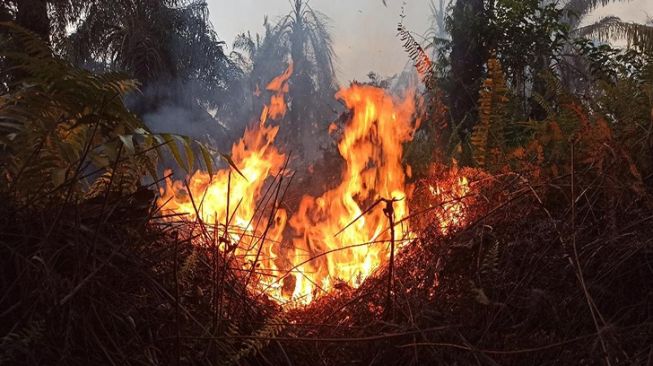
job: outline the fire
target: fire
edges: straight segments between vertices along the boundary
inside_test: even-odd
[[[304,279],[297,278],[292,297],[310,302],[315,294],[329,292],[335,284],[345,283],[355,288],[388,258],[390,233],[388,219],[380,206],[363,215],[364,210],[380,198],[398,200],[394,205],[394,219],[398,221],[408,216],[406,177],[402,163],[403,150],[402,144],[410,140],[415,127],[411,121],[414,111],[414,97],[411,93],[402,101],[397,101],[380,89],[368,86],[355,85],[348,89],[342,90],[336,95],[354,114],[344,130],[343,137],[337,148],[346,162],[339,185],[317,198],[306,196],[301,201],[298,212],[290,219],[290,224],[297,236],[293,241],[295,254],[304,272],[311,276]],[[408,225],[395,231],[395,240],[401,242],[409,232]],[[354,223],[336,237],[340,230]]]
[[[206,172],[198,171],[186,183],[167,178],[165,189],[161,189],[158,203],[165,211],[184,215],[191,221],[199,218],[212,230],[216,230],[215,237],[223,238],[220,249],[224,251],[233,249],[236,258],[243,267],[247,267],[251,250],[257,243],[255,223],[253,220],[261,193],[267,179],[274,174],[280,174],[286,158],[273,144],[279,128],[267,124],[268,120],[282,118],[286,111],[284,96],[288,89],[288,80],[292,72],[292,64],[285,73],[272,81],[266,89],[273,92],[270,104],[263,109],[260,119],[254,128],[247,128],[242,139],[233,145],[231,152],[231,158],[242,174],[232,172],[228,169],[221,170],[212,176]],[[278,211],[275,223],[271,223],[267,238],[271,241],[280,240],[285,221],[285,212]],[[270,258],[275,255],[268,250],[259,257],[273,271]],[[234,248],[229,248],[224,244],[230,244]],[[267,226],[267,221],[262,224]]]
[[[292,216],[278,207],[279,203],[264,189],[271,179],[285,174],[286,156],[273,145],[280,127],[268,125],[268,121],[281,119],[288,110],[285,99],[293,69],[291,64],[287,71],[267,84],[266,90],[272,93],[269,104],[265,106],[255,127],[247,129],[242,139],[233,145],[230,156],[242,175],[227,169],[219,171],[212,176],[199,170],[185,183],[168,179],[159,199],[159,204],[166,211],[184,215],[191,221],[199,219],[222,240],[220,251],[233,251],[237,264],[247,272],[257,274],[247,277],[250,291],[265,295],[282,304],[306,304],[336,288],[357,287],[389,258],[391,238],[399,248],[411,239],[408,200],[413,190],[406,181],[411,169],[402,164],[403,144],[411,140],[416,127],[414,120],[415,96],[411,91],[402,99],[393,98],[384,90],[370,86],[354,85],[339,92],[336,96],[354,113],[342,129],[338,150],[346,162],[339,181],[319,197],[304,196]],[[441,218],[445,226],[459,224],[463,208],[452,203],[445,211],[452,214]],[[444,194],[438,186],[431,186],[432,194],[440,196]],[[337,127],[333,123],[329,129],[332,133]],[[468,185],[461,181],[461,190]],[[391,228],[390,222],[398,223]]]
[[[440,230],[445,236],[453,228],[461,226],[465,221],[465,213],[466,215],[465,202],[470,190],[469,181],[464,175],[460,177],[454,177],[447,187],[443,187],[441,183],[437,183],[433,185],[429,185],[429,190],[434,199],[438,199],[441,210],[435,211],[439,213],[438,221],[440,224]]]
[[[429,177],[419,182],[415,192],[415,197],[410,204],[417,213],[413,223],[418,231],[433,227],[435,222],[438,233],[446,235],[463,226],[470,218],[469,207],[477,204],[477,196],[470,180],[471,176],[476,183],[487,177],[481,170],[470,168],[459,168],[455,160],[451,167],[440,164],[433,164],[430,170]]]

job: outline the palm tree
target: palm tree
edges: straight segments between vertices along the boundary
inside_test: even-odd
[[[451,74],[452,84],[450,92],[450,105],[452,118],[455,123],[460,124],[459,135],[462,141],[466,140],[477,120],[476,104],[480,88],[481,79],[484,72],[483,68],[488,56],[488,51],[484,42],[484,30],[487,26],[488,21],[483,0],[457,0],[450,17],[448,26],[452,41],[452,47],[450,56],[451,64]]]
[[[562,7],[570,14],[567,20],[570,25],[574,29],[578,28],[583,19],[598,7],[607,5],[613,2],[624,2],[629,0],[570,0]]]
[[[254,39],[251,35],[242,35],[238,38],[235,46],[249,56],[251,64],[251,78],[253,87],[264,88],[264,83],[283,71],[288,61],[293,63],[294,72],[290,80],[289,103],[289,126],[282,128],[282,138],[309,158],[315,157],[316,149],[310,148],[317,146],[316,140],[321,132],[326,130],[326,125],[336,117],[328,103],[333,99],[337,86],[334,62],[335,57],[332,45],[332,39],[328,29],[328,20],[327,16],[311,7],[306,0],[293,0],[291,12],[281,18],[274,26],[265,21],[265,33],[263,38]]]
[[[181,108],[184,115],[181,119],[192,120],[195,125],[186,127],[199,129],[197,134],[207,134],[212,124],[217,132],[222,129],[207,113],[208,109],[217,110],[226,125],[231,124],[234,103],[227,103],[230,99],[243,93],[238,82],[242,79],[242,72],[223,51],[224,43],[219,40],[208,19],[208,7],[205,1],[149,0],[115,0],[110,4],[98,3],[91,6],[75,31],[67,40],[67,53],[74,62],[90,68],[107,69],[126,72],[141,83],[142,94],[133,96],[134,102],[130,104],[135,112],[141,115],[157,113],[164,107]],[[195,134],[183,129],[183,133]],[[226,137],[220,132],[219,139]]]
[[[75,21],[93,5],[99,3],[110,3],[100,0],[5,0],[6,7],[15,9],[15,14],[13,14],[13,19],[18,25],[35,33],[48,42],[54,38],[55,41],[62,40],[65,36],[67,26]]]
[[[69,39],[69,53],[77,63],[98,63],[111,68],[129,72],[145,85],[169,78],[193,78],[201,74],[212,83],[217,74],[236,71],[233,64],[223,52],[223,42],[219,41],[208,20],[208,7],[205,1],[190,1],[182,4],[178,1],[158,0],[116,0],[109,7],[105,4],[96,4],[90,8],[86,17]]]
[[[615,40],[623,40],[627,41],[628,45],[637,47],[645,51],[653,51],[653,20],[649,20],[647,24],[631,23],[625,22],[617,17],[612,16],[601,19],[594,23],[577,29],[576,32],[579,36],[594,38],[604,41]]]
[[[208,20],[208,7],[205,1],[195,0],[120,0],[112,1],[90,0],[9,0],[0,6],[0,17],[15,20],[17,24],[39,35],[47,41],[54,40],[57,51],[67,54],[74,62],[79,64],[128,72],[146,86],[165,78],[187,79],[202,76],[204,88],[224,87],[225,76],[235,76],[239,71],[223,52],[223,43],[219,41]],[[65,32],[73,24],[77,30],[68,38]]]
[[[624,2],[628,0],[571,0],[565,5],[564,9],[570,12],[571,16],[567,20],[576,35],[583,37],[591,37],[599,39],[603,41],[611,40],[627,40],[629,45],[635,45],[645,50],[653,50],[653,23],[645,24],[631,23],[623,22],[620,18],[612,16],[604,18],[592,24],[582,27],[580,26],[584,18],[592,11],[598,7],[606,5],[613,2]]]
[[[447,10],[448,2],[445,0],[438,0],[437,3],[433,0],[429,0],[429,4],[431,15],[431,21],[433,25],[427,34],[427,38],[438,39],[445,39],[448,34],[446,27]]]

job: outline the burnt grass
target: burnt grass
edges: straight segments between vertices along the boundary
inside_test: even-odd
[[[143,193],[52,208],[25,208],[4,199],[0,208],[0,365],[381,365],[650,365],[653,361],[653,216],[649,196],[617,184],[600,185],[594,177],[578,177],[573,190],[568,175],[536,184],[522,178],[499,178],[475,191],[477,199],[468,209],[467,224],[445,235],[426,221],[418,240],[400,249],[393,270],[393,290],[388,298],[388,267],[381,268],[357,290],[343,286],[306,307],[285,312],[266,299],[253,296],[243,289],[250,272],[230,266],[211,246],[199,247],[190,243],[203,235],[201,227],[183,227],[162,223],[149,195]]]

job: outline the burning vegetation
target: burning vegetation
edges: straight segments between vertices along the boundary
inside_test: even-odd
[[[28,0],[0,6],[0,22],[0,338],[0,363],[10,365],[285,365],[558,364],[651,365],[653,350],[653,230],[653,50],[650,25],[624,23],[615,18],[583,30],[570,14],[583,15],[599,3],[561,5],[543,1],[456,1],[449,12],[433,3],[438,35],[430,46],[421,44],[401,21],[397,34],[413,65],[403,76],[385,80],[371,72],[368,82],[336,83],[331,42],[324,17],[302,0],[294,0],[292,12],[276,24],[265,23],[265,38],[239,35],[235,53],[228,56],[208,22],[207,4],[162,1],[70,2],[44,1],[27,11]],[[171,111],[212,128],[208,137],[162,132]],[[632,42],[628,50],[596,45],[583,37],[619,34]],[[80,22],[72,34],[59,30],[73,18]],[[29,27],[26,14],[38,14],[36,26]],[[198,62],[203,53],[212,62]]]
[[[281,206],[284,177],[289,177],[287,158],[273,146],[279,127],[267,126],[268,121],[283,117],[287,109],[284,99],[293,65],[285,72],[270,82],[266,89],[272,93],[270,101],[264,108],[258,125],[246,131],[244,137],[232,146],[231,157],[236,167],[243,167],[234,174],[231,169],[220,170],[213,175],[199,171],[186,182],[167,179],[158,201],[164,212],[172,214],[173,220],[199,221],[220,240],[219,251],[232,252],[235,265],[252,274],[247,281],[255,295],[264,294],[282,305],[309,304],[316,298],[343,286],[357,288],[376,270],[387,263],[395,242],[398,249],[415,240],[415,234],[410,228],[408,201],[412,198],[412,185],[406,181],[411,168],[403,163],[403,145],[410,141],[419,123],[415,118],[415,92],[409,90],[401,100],[376,87],[356,84],[335,94],[352,113],[344,126],[338,150],[345,163],[338,182],[317,198],[306,194],[292,214]],[[443,233],[464,223],[464,209],[458,200],[469,192],[467,177],[453,177],[445,182],[435,182],[429,188],[433,203],[443,205],[429,218],[439,220]],[[441,197],[451,202],[436,202]]]

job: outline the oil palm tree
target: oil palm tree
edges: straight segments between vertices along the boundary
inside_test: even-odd
[[[581,36],[598,39],[602,41],[617,40],[623,40],[627,41],[628,45],[637,47],[645,51],[653,51],[653,20],[650,19],[646,24],[624,22],[618,17],[611,16],[601,19],[594,23],[577,29],[576,33]]]
[[[115,0],[110,5],[99,3],[91,6],[75,31],[67,40],[67,53],[74,62],[89,67],[125,72],[140,82],[143,94],[133,95],[131,106],[138,115],[160,114],[162,108],[173,108],[182,114],[176,124],[183,132],[193,135],[204,135],[214,128],[216,132],[223,129],[207,114],[207,110],[217,110],[226,125],[230,125],[234,103],[226,103],[241,92],[239,83],[242,78],[242,72],[223,51],[224,43],[219,40],[208,19],[208,7],[205,1],[147,0]],[[198,132],[188,132],[182,129],[184,122],[189,122],[186,126]],[[216,137],[225,138],[222,130]]]
[[[69,24],[74,22],[94,4],[105,3],[109,6],[111,2],[106,2],[99,0],[6,0],[6,4],[10,8],[15,9],[15,14],[13,14],[13,19],[18,25],[35,33],[48,42],[52,40],[59,41],[65,38],[66,29]]]
[[[224,43],[219,41],[208,20],[208,7],[205,1],[193,1],[182,3],[177,1],[147,0],[116,0],[109,7],[104,4],[96,4],[90,8],[86,17],[69,39],[69,51],[72,58],[79,63],[95,63],[130,73],[145,85],[172,78],[187,79],[201,76],[208,88],[214,83],[222,84],[221,75],[237,71],[233,64],[223,51]]]
[[[327,16],[311,7],[306,0],[292,0],[292,11],[273,25],[265,21],[265,35],[261,38],[255,39],[251,34],[238,37],[236,44],[238,49],[248,56],[251,64],[251,77],[253,88],[263,87],[265,82],[282,72],[288,62],[292,62],[294,71],[290,81],[288,126],[282,127],[282,138],[296,150],[300,150],[310,158],[317,150],[309,148],[318,145],[315,140],[319,139],[320,131],[326,131],[326,126],[334,117],[333,108],[327,104],[333,99],[337,86],[334,62],[335,57],[332,45],[332,40],[328,27],[328,20]]]
[[[210,89],[225,88],[225,79],[237,76],[238,70],[223,52],[223,43],[219,41],[208,20],[208,7],[205,1],[195,0],[121,0],[111,1],[89,0],[9,0],[0,7],[0,15],[37,34],[48,41],[54,40],[57,51],[66,54],[76,63],[86,66],[93,66],[128,72],[145,86],[166,79],[202,79],[202,86]],[[66,28],[74,24],[76,31],[68,38]]]
[[[582,37],[590,37],[599,39],[603,41],[614,40],[625,40],[631,45],[636,45],[642,49],[650,51],[653,50],[653,23],[649,20],[648,24],[630,23],[622,21],[620,18],[612,16],[601,19],[594,23],[581,27],[581,23],[589,13],[598,7],[606,5],[613,2],[624,2],[628,0],[571,0],[563,7],[572,14],[568,21],[575,34]]]
[[[295,0],[292,12],[282,19],[277,25],[276,30],[280,39],[289,49],[295,72],[291,80],[290,99],[293,106],[289,113],[291,129],[290,133],[296,140],[304,153],[310,153],[308,146],[313,145],[321,129],[326,131],[326,126],[320,124],[331,122],[327,118],[329,110],[324,108],[324,102],[330,100],[334,95],[336,84],[335,79],[334,56],[331,37],[327,29],[327,19],[325,15],[311,8],[307,1]]]

